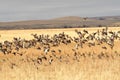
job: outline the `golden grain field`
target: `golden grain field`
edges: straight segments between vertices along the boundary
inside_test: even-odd
[[[45,53],[41,50],[43,49],[39,50],[34,47],[33,47],[26,49],[20,49],[17,53],[16,55],[12,54],[2,54],[4,53],[0,52],[0,80],[120,80],[120,40],[115,40],[113,49],[110,48],[109,45],[108,45],[104,43],[100,45],[96,45],[91,47],[88,47],[87,44],[83,45],[83,48],[79,48],[76,50],[75,51],[73,50],[76,43],[71,43],[66,45],[64,44],[60,44],[59,46],[55,47],[51,47],[50,51],[51,50],[54,50],[56,55],[57,56],[53,57],[52,56],[53,61],[51,65],[48,61],[50,60],[50,55],[52,55],[52,52],[48,52],[47,55],[44,55],[48,58],[47,60],[43,60],[41,64],[38,64],[36,61],[37,57]],[[58,34],[64,32],[72,37],[74,37],[78,36],[75,32],[76,29],[80,31],[85,30],[89,31],[89,34],[98,30],[98,29],[101,30],[105,27],[100,27],[102,28],[80,28],[60,29],[46,29],[26,30],[1,30],[0,33],[0,43],[2,43],[7,40],[9,41],[13,41],[13,37],[15,37],[29,40],[34,38],[30,35],[32,34],[39,34],[37,35],[44,34],[44,35],[48,34],[51,36],[55,35],[53,34]],[[119,31],[120,29],[120,27],[112,27],[107,29],[110,31]],[[80,54],[83,56],[79,56],[79,59],[76,59],[75,53]],[[62,56],[62,60],[60,62],[56,57],[59,57]],[[103,46],[107,47],[107,49],[102,49]],[[104,53],[102,54],[105,54],[101,57],[99,57],[100,54]],[[61,49],[61,53],[57,50]],[[89,54],[91,54],[94,56],[89,56]],[[22,56],[20,54],[21,52]]]

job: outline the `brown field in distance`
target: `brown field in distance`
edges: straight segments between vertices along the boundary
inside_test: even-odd
[[[15,54],[6,54],[6,55],[1,52],[0,53],[0,79],[3,80],[120,80],[120,51],[119,47],[120,43],[120,40],[116,40],[114,43],[114,46],[112,50],[109,46],[110,45],[108,45],[104,43],[101,45],[97,45],[90,47],[87,46],[87,44],[83,45],[83,48],[78,48],[78,49],[74,51],[76,43],[74,43],[74,42],[67,45],[63,44],[61,44],[57,47],[51,47],[50,51],[53,50],[54,50],[56,55],[57,56],[53,57],[53,63],[51,64],[48,63],[50,55],[52,54],[52,52],[48,52],[47,55],[45,55],[48,59],[47,60],[43,60],[43,62],[41,65],[34,61],[36,60],[38,56],[44,55],[44,52],[42,50],[38,50],[34,47],[33,47],[26,49],[20,49],[18,53],[22,53],[22,57],[18,54],[14,55]],[[101,30],[106,27],[102,27],[100,28],[78,28],[58,29],[43,29],[19,30],[1,30],[0,33],[0,42],[7,41],[5,40],[12,41],[13,41],[13,37],[30,40],[33,39],[33,35],[32,37],[31,34],[36,34],[41,35],[41,34],[53,36],[54,34],[58,34],[63,32],[66,34],[67,34],[73,38],[74,37],[78,37],[78,36],[75,32],[75,30],[77,30],[81,31],[86,30],[90,33],[96,32],[97,30]],[[84,56],[80,56],[80,60],[76,60],[75,53],[80,54],[85,54],[89,55],[89,53],[94,55],[94,57]],[[112,31],[117,32],[115,31],[120,31],[120,27],[112,27],[108,28],[108,31]],[[63,57],[61,62],[56,59],[55,57],[60,57],[61,54]],[[99,57],[99,53],[100,55],[103,51],[103,55],[104,54],[102,58]],[[107,47],[107,49],[102,49],[103,46]],[[62,50],[61,51],[61,53],[58,52],[58,49]]]
[[[104,17],[106,16],[102,17],[87,17],[89,18],[74,16],[64,16],[66,17],[54,18],[56,19],[42,20],[30,20],[22,21],[6,22],[0,22],[0,30],[9,30],[24,29],[28,30],[26,29],[49,29],[54,28],[52,29],[65,28],[80,28],[89,27],[87,28],[92,27],[99,27],[103,26],[101,27],[105,26],[114,27],[119,27],[120,25],[120,16],[108,16]]]

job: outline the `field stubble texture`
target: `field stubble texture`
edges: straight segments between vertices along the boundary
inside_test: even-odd
[[[25,30],[20,30],[19,32],[15,30],[11,31],[0,31],[1,36],[0,51],[0,79],[3,80],[68,80],[66,79],[73,80],[120,80],[120,51],[119,47],[120,43],[120,33],[119,28],[108,28],[110,29],[104,28],[94,28],[86,29],[82,28],[84,29],[69,29],[53,30],[55,29],[49,30],[33,30],[29,31]]]

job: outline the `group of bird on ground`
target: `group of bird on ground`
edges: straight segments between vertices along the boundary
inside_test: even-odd
[[[1,55],[2,53],[6,55],[9,54],[19,55],[21,56],[25,54],[19,53],[21,49],[25,49],[28,50],[30,48],[34,48],[41,51],[40,55],[34,60],[32,61],[36,61],[38,64],[42,64],[43,61],[48,61],[50,65],[54,60],[55,62],[55,59],[60,61],[60,62],[64,61],[69,62],[69,58],[68,60],[65,60],[65,58],[68,58],[72,56],[69,54],[65,54],[63,55],[60,53],[64,53],[61,51],[63,50],[59,48],[59,46],[72,44],[75,46],[72,48],[73,54],[73,60],[75,60],[79,62],[79,58],[81,57],[86,58],[86,57],[90,57],[94,58],[96,56],[100,59],[104,58],[108,58],[111,56],[105,52],[101,52],[101,53],[97,55],[97,54],[93,52],[85,53],[81,53],[80,50],[86,47],[83,46],[86,45],[91,48],[92,47],[98,45],[100,45],[105,44],[109,46],[111,50],[113,49],[115,45],[115,41],[120,40],[120,31],[112,32],[114,31],[108,31],[108,28],[105,28],[101,30],[97,30],[96,32],[89,33],[89,31],[85,30],[85,29],[81,31],[77,30],[75,30],[75,32],[77,35],[76,37],[72,37],[69,35],[64,33],[64,32],[57,34],[52,35],[54,36],[47,35],[43,35],[31,34],[33,37],[33,39],[29,40],[14,37],[13,40],[14,41],[5,41],[0,43],[0,51]],[[104,46],[102,46],[102,49],[107,50],[108,47]],[[120,55],[116,50],[115,54],[118,56],[120,56]],[[53,48],[57,47],[60,49],[55,49]],[[46,56],[49,55],[49,58]],[[110,57],[114,58],[113,56]],[[69,50],[69,47],[68,48]]]

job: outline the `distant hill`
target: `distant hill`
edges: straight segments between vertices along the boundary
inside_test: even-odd
[[[68,16],[66,17],[56,18],[52,20],[83,20],[83,18],[82,17],[72,16]]]
[[[82,17],[72,16],[66,16],[68,17],[54,18],[56,19],[46,20],[32,20],[24,21],[8,22],[0,22],[0,29],[38,29],[53,28],[61,28],[76,27],[96,27],[100,26],[98,27],[105,26],[120,26],[120,16],[113,16],[97,17],[84,17],[86,18]]]

